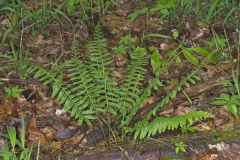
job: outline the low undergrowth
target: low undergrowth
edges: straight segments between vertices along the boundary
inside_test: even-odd
[[[118,119],[122,134],[133,133],[135,139],[141,139],[155,135],[157,133],[165,132],[167,130],[173,130],[191,124],[196,121],[213,117],[213,115],[204,111],[193,111],[185,115],[173,117],[164,117],[157,114],[158,110],[163,107],[176,97],[177,93],[185,87],[189,87],[196,84],[200,78],[197,73],[201,65],[199,65],[191,72],[182,78],[178,85],[167,93],[155,107],[146,115],[144,119],[135,123],[133,127],[129,127],[129,123],[137,112],[143,107],[144,103],[154,91],[164,86],[161,81],[161,74],[155,74],[153,79],[149,81],[147,86],[143,86],[142,82],[146,73],[146,65],[148,64],[147,55],[147,49],[138,47],[133,44],[123,47],[126,51],[125,55],[130,57],[129,61],[127,65],[125,74],[122,79],[118,81],[111,74],[112,55],[107,48],[107,42],[103,37],[99,24],[96,28],[94,40],[87,43],[86,48],[89,57],[84,61],[79,58],[80,53],[75,41],[73,41],[72,54],[72,58],[60,65],[56,65],[51,68],[44,68],[40,66],[32,64],[26,61],[18,61],[23,75],[27,77],[32,76],[36,79],[39,79],[43,84],[52,86],[52,97],[56,97],[58,101],[63,107],[65,111],[69,111],[70,115],[79,122],[79,124],[85,123],[91,127],[95,119],[100,119],[100,116],[105,116],[110,114],[113,121]],[[159,67],[157,73],[161,73],[163,68]]]

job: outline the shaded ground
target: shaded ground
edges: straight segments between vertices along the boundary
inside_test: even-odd
[[[0,133],[6,133],[7,126],[16,126],[20,132],[20,117],[24,116],[26,124],[26,140],[29,146],[40,141],[42,145],[41,152],[42,159],[53,159],[61,154],[64,159],[112,159],[155,159],[171,157],[175,157],[174,142],[176,141],[164,140],[174,137],[179,141],[184,141],[189,147],[186,154],[180,155],[185,158],[192,159],[214,159],[214,154],[217,159],[237,159],[240,157],[239,148],[239,118],[233,116],[222,106],[216,107],[209,104],[210,100],[220,95],[220,93],[229,93],[233,89],[224,87],[219,83],[224,80],[232,80],[232,71],[237,65],[236,61],[227,61],[216,64],[206,63],[200,71],[201,79],[194,87],[187,88],[184,93],[179,93],[175,99],[157,113],[165,116],[180,115],[195,110],[205,110],[214,114],[215,118],[194,124],[198,131],[197,136],[188,134],[189,138],[179,138],[180,130],[165,133],[159,137],[157,136],[133,147],[124,147],[132,143],[132,137],[123,138],[119,136],[116,138],[111,134],[108,127],[101,122],[95,122],[93,128],[89,129],[86,125],[78,125],[66,112],[62,112],[61,108],[56,101],[52,99],[49,86],[44,86],[37,80],[23,80],[14,75],[7,78],[0,74],[4,83],[0,85],[0,128]],[[151,13],[139,16],[133,23],[127,16],[134,11],[131,1],[114,6],[110,13],[101,16],[97,18],[102,23],[105,35],[110,45],[113,46],[117,44],[120,37],[124,35],[131,34],[140,46],[154,46],[158,48],[164,60],[167,52],[176,48],[181,43],[189,47],[203,45],[206,41],[211,40],[215,32],[223,37],[224,32],[217,22],[209,25],[197,20],[189,18],[182,18],[177,27],[168,20],[163,20],[159,18],[159,13]],[[17,34],[10,33],[7,37],[6,41],[0,46],[0,52],[5,53],[10,53],[12,49],[9,44],[13,40],[15,47],[30,53],[27,58],[32,63],[40,64],[47,67],[51,65],[55,62],[61,62],[70,57],[70,48],[73,35],[75,34],[82,51],[81,58],[86,58],[83,46],[93,37],[93,25],[82,22],[80,18],[76,16],[74,20],[75,27],[73,32],[72,26],[65,20],[63,20],[64,26],[56,22],[43,25],[38,31],[37,35],[32,36],[28,28],[31,24],[25,24],[22,28],[21,32]],[[131,122],[133,123],[143,118],[155,105],[155,104],[179,82],[181,77],[190,71],[195,66],[183,58],[181,64],[174,64],[165,72],[162,80],[166,86],[160,89],[148,99],[144,106],[135,116]],[[113,73],[116,78],[121,79],[124,71],[125,61],[120,54],[114,54],[114,63],[115,67]],[[20,98],[16,99],[9,98],[4,95],[4,88],[18,86],[25,89]],[[145,37],[144,42],[141,42],[140,36],[152,33],[157,33],[163,35],[172,35],[174,29],[179,30],[179,38],[175,40],[164,38]],[[238,42],[238,34],[235,29],[226,28],[230,45]],[[225,52],[230,60],[239,58],[239,50],[234,48]],[[153,78],[151,65],[147,65],[148,72],[143,83],[144,84]],[[8,25],[6,21],[6,16],[0,16],[0,25],[4,27]],[[5,138],[0,138],[0,151],[5,143]],[[0,65],[3,66],[11,63],[10,62],[0,60]],[[208,144],[217,145],[222,145],[221,150],[215,146],[211,148]],[[213,130],[219,133],[217,136],[210,132]],[[157,25],[165,27],[159,31]],[[222,135],[230,134],[226,139]],[[215,136],[220,138],[214,142]],[[4,32],[0,32],[1,37]],[[189,102],[189,97],[191,100],[191,105]],[[116,150],[106,150],[116,148]],[[202,60],[200,56],[198,58]]]

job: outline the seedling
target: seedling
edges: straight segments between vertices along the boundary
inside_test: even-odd
[[[186,153],[186,147],[189,145],[187,145],[183,142],[177,142],[179,143],[175,143],[176,149],[175,150],[176,154],[183,153],[181,152]]]
[[[5,91],[6,95],[11,98],[15,98],[18,99],[23,91],[25,90],[17,87],[12,87],[14,88],[6,88]]]
[[[189,133],[187,132],[191,133],[195,133],[197,130],[197,128],[190,125],[186,125],[188,126],[184,126],[181,128],[181,132],[184,134]]]
[[[239,114],[240,101],[240,97],[237,95],[231,95],[224,93],[222,93],[219,98],[215,98],[211,103],[210,101],[210,104],[215,105],[222,105],[226,106],[229,112],[236,116],[238,114]]]
[[[23,117],[21,120],[21,126],[22,124],[20,135],[20,139],[17,138],[17,134],[16,129],[15,127],[8,127],[7,130],[8,135],[3,136],[8,138],[10,142],[10,149],[8,145],[5,145],[3,150],[1,151],[0,152],[0,157],[4,159],[5,160],[29,160],[31,159],[32,151],[32,146],[30,147],[26,147],[25,144],[25,125]],[[38,160],[39,157],[40,143],[38,145],[38,149],[36,157],[37,157],[36,160]]]

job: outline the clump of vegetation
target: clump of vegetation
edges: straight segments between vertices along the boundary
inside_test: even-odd
[[[76,47],[71,47],[75,50],[72,51],[74,57],[63,64],[61,70],[58,66],[51,69],[45,69],[40,66],[33,65],[25,61],[21,62],[22,70],[29,76],[33,75],[45,84],[52,84],[52,97],[55,97],[65,110],[70,112],[71,116],[75,118],[81,125],[84,122],[91,126],[93,120],[98,118],[99,115],[110,113],[117,118],[121,118],[121,126],[125,134],[128,133],[134,133],[135,139],[139,138],[141,139],[169,130],[173,130],[206,118],[212,118],[213,116],[209,113],[201,111],[194,111],[182,116],[170,117],[161,117],[157,116],[158,109],[164,107],[170,100],[175,98],[177,94],[184,86],[188,87],[197,83],[199,77],[197,74],[197,69],[195,69],[188,75],[182,78],[181,82],[162,99],[144,119],[136,123],[133,128],[129,128],[128,126],[131,120],[138,110],[144,105],[144,101],[156,90],[163,85],[160,80],[160,75],[157,75],[154,79],[149,82],[148,86],[144,88],[141,84],[144,78],[146,71],[145,67],[147,63],[146,53],[147,53],[146,49],[132,45],[125,46],[123,47],[130,58],[126,71],[126,74],[121,82],[117,82],[111,75],[109,68],[112,63],[112,58],[107,48],[106,40],[104,39],[99,24],[96,28],[95,39],[87,44],[86,47],[88,55],[88,60],[84,62],[76,56]],[[68,81],[64,81],[62,73],[66,70],[68,78]],[[124,46],[124,43],[119,44]],[[75,45],[76,41],[72,44]]]
[[[21,129],[20,134],[18,139],[16,128],[14,127],[8,127],[7,130],[8,135],[0,134],[0,137],[3,137],[8,139],[10,143],[6,145],[4,145],[4,149],[1,151],[0,152],[0,157],[1,157],[5,160],[28,160],[32,159],[32,156],[33,146],[29,147],[26,145],[25,136],[25,123],[23,117],[21,120]],[[37,149],[36,160],[40,159],[39,158],[40,150],[40,144],[39,142]]]
[[[116,134],[123,137],[131,136],[135,140],[142,140],[170,130],[180,129],[184,135],[197,131],[196,122],[205,123],[201,120],[211,119],[215,117],[212,111],[208,113],[208,108],[194,108],[191,97],[184,90],[195,85],[201,81],[205,82],[209,75],[203,76],[213,71],[216,64],[229,63],[228,70],[232,69],[232,77],[230,81],[231,74],[227,77],[229,81],[222,81],[214,86],[221,84],[229,89],[225,92],[214,96],[211,102],[206,102],[205,106],[223,106],[235,117],[240,115],[239,49],[240,43],[239,26],[238,22],[240,7],[236,0],[214,0],[210,1],[174,0],[143,1],[139,0],[130,1],[107,0],[68,0],[59,2],[43,1],[38,3],[34,1],[28,2],[17,0],[0,1],[0,26],[0,33],[2,48],[0,46],[0,89],[3,88],[4,97],[12,103],[24,103],[18,101],[24,87],[18,84],[13,87],[11,82],[19,82],[24,83],[33,81],[51,87],[51,98],[56,99],[58,103],[63,109],[62,111],[80,125],[93,129],[97,124],[102,123],[106,124],[113,134],[117,142]],[[7,159],[31,159],[33,155],[33,146],[27,146],[25,140],[25,125],[22,118],[22,127],[19,136],[15,127],[7,127],[7,135],[1,135],[9,141],[0,153],[1,158]],[[57,51],[46,55],[47,62],[45,66],[45,59],[37,54],[39,63],[32,63],[32,59],[37,58],[33,54],[29,56],[34,47],[28,44],[24,44],[26,37],[30,39],[27,43],[31,40],[50,45],[57,38],[53,37],[50,41],[44,40],[49,34],[48,26],[55,35],[58,29],[62,43],[61,47],[56,49],[61,52],[60,57]],[[107,26],[100,17],[110,14],[108,23],[119,18],[119,32],[123,36],[118,39],[114,37],[106,40],[100,22],[105,26]],[[182,113],[162,113],[163,109],[177,98],[180,91],[191,106]],[[184,68],[185,64],[189,65],[177,78],[165,77],[172,68],[180,66]],[[188,145],[180,140],[173,148],[177,154],[185,154]],[[125,60],[121,74],[117,73],[113,59],[118,56]],[[128,12],[127,16],[119,17],[118,12],[108,10],[113,6],[118,9],[118,3],[124,6],[123,13]],[[204,30],[199,29],[201,33],[195,33],[194,22],[200,27],[204,26]],[[131,26],[136,22],[143,31],[137,29],[131,32]],[[39,141],[36,157],[39,157],[40,143]],[[203,43],[200,39],[206,35],[208,36]],[[72,38],[71,48],[64,45],[70,42]],[[53,62],[52,57],[53,53],[57,60]],[[235,32],[228,37],[228,31]],[[81,46],[77,39],[81,37]],[[2,87],[6,81],[8,87]],[[53,28],[49,27],[48,24],[53,24]],[[106,27],[106,31],[112,27]],[[68,48],[71,52],[65,52]],[[208,71],[208,65],[212,65]],[[225,29],[218,31],[221,27]],[[219,70],[218,74],[224,71]],[[206,74],[201,72],[206,70]],[[100,129],[105,130],[104,126]],[[129,30],[129,34],[125,34]]]

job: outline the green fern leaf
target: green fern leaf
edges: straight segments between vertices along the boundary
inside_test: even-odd
[[[124,111],[127,109],[131,110],[131,109],[136,102],[138,100],[141,93],[140,87],[142,82],[144,78],[144,74],[146,73],[145,65],[147,64],[147,61],[145,56],[147,52],[146,51],[144,48],[141,48],[137,47],[133,52],[131,55],[131,57],[132,61],[130,63],[127,68],[127,73],[124,79],[123,84],[121,92],[120,90],[122,96],[121,99],[120,106],[124,108],[125,108]],[[126,114],[126,112],[125,113],[122,114]]]
[[[130,132],[135,132],[134,135],[134,139],[144,139],[142,138],[153,136],[158,133],[162,133],[166,131],[167,130],[174,130],[192,123],[196,121],[197,121],[208,118],[213,118],[213,115],[207,112],[201,111],[193,111],[184,115],[172,117],[157,117],[152,121],[147,120],[147,118],[143,119],[143,120],[136,123],[132,131]]]

